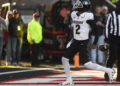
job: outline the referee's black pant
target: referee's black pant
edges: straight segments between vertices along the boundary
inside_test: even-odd
[[[118,70],[117,75],[117,80],[120,81],[120,37],[112,36],[110,36],[109,43],[109,56],[107,60],[107,67],[108,67],[112,68],[115,63],[116,61],[117,63],[117,72]]]

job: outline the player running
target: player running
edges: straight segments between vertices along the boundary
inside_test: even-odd
[[[62,64],[63,64],[66,76],[66,81],[59,84],[62,86],[68,85],[73,86],[74,86],[74,85],[71,74],[70,73],[70,68],[69,59],[71,58],[78,52],[79,52],[81,56],[81,53],[83,57],[82,58],[84,61],[85,62],[84,65],[86,68],[92,69],[105,72],[109,75],[109,82],[111,83],[113,81],[113,77],[115,73],[115,71],[113,69],[104,67],[97,64],[93,63],[89,60],[88,45],[89,39],[89,35],[91,28],[94,32],[95,31],[94,26],[95,25],[94,21],[94,17],[93,13],[88,12],[88,11],[90,8],[91,2],[88,0],[77,0],[73,6],[73,10],[74,9],[76,10],[71,13],[72,24],[73,30],[73,39],[67,44],[67,48],[66,49],[63,57],[62,58]],[[97,41],[97,36],[94,41],[93,45],[94,47]]]

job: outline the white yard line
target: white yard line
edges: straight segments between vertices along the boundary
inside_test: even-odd
[[[44,68],[34,69],[30,70],[32,69],[28,70],[20,70],[16,71],[4,72],[0,73],[0,75],[12,74],[17,73],[29,72],[36,71],[45,70],[58,69],[58,67],[54,67],[50,68]],[[60,66],[60,68],[61,68],[61,67]]]
[[[20,71],[16,71],[4,72],[0,73],[0,75],[12,74],[16,73],[29,72],[34,71],[38,71],[36,70],[18,70]]]
[[[50,70],[55,70],[56,68],[57,71],[63,71],[61,69],[59,70],[59,68],[64,68],[62,67],[52,67],[50,68],[41,68],[37,69],[36,67],[36,69],[24,70],[12,71],[8,72],[4,72],[0,73],[0,75],[12,74],[17,73],[30,72],[34,71],[47,70],[45,71]]]

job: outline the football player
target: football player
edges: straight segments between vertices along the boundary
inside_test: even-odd
[[[91,62],[89,59],[88,43],[89,41],[89,34],[91,29],[94,29],[93,31],[95,31],[94,27],[95,23],[94,22],[94,17],[93,13],[90,13],[89,11],[91,4],[90,0],[77,0],[73,6],[74,11],[71,14],[72,23],[73,31],[73,39],[68,43],[64,54],[62,58],[62,64],[63,64],[66,76],[66,81],[59,84],[62,86],[68,85],[73,86],[74,86],[74,85],[71,74],[70,73],[70,68],[69,59],[71,58],[78,52],[79,52],[81,56],[81,53],[83,57],[82,58],[84,61],[84,66],[87,68],[96,70],[106,72],[109,76],[109,82],[111,83],[113,79],[113,77],[115,73],[115,71],[113,69],[107,68]],[[94,43],[94,44],[90,47],[95,48],[95,45],[97,41],[97,37],[96,36]]]

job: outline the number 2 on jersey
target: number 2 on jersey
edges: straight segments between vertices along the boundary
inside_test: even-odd
[[[80,34],[79,29],[80,31],[80,25],[76,25],[76,34]]]

